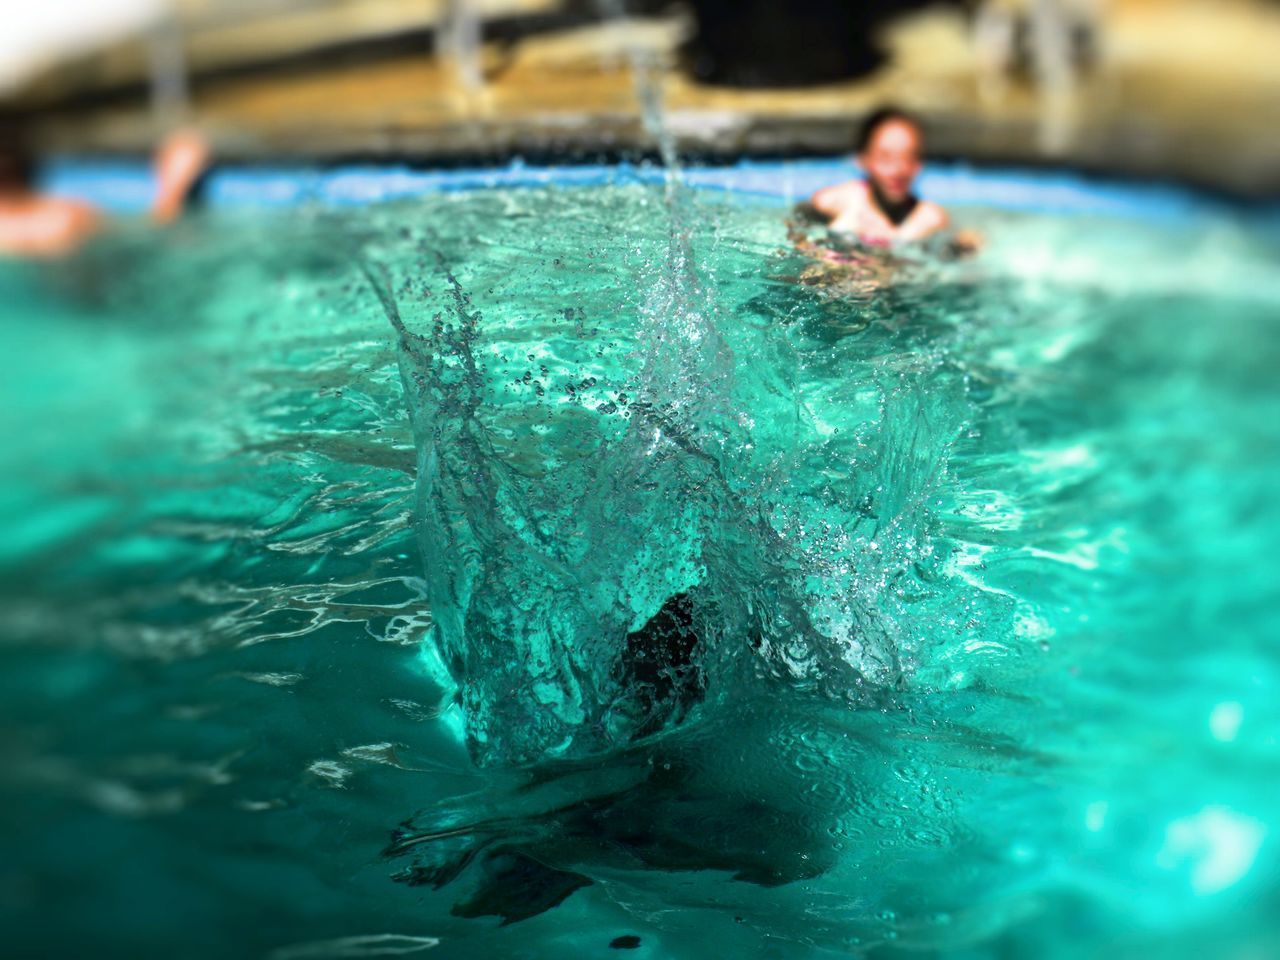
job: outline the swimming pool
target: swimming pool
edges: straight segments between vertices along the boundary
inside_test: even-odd
[[[1275,642],[1280,285],[1275,224],[1190,193],[940,169],[924,186],[991,241],[976,261],[903,257],[855,271],[820,271],[788,249],[783,205],[835,167],[796,163],[694,171],[669,203],[658,171],[640,168],[422,173],[226,171],[212,185],[213,207],[160,239],[129,226],[59,269],[4,268],[6,471],[0,610],[8,860],[0,875],[5,928],[17,955],[193,956],[762,956],[1256,956],[1277,950],[1279,662]],[[653,641],[661,616],[691,642]]]

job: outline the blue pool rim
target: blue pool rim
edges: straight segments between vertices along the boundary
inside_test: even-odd
[[[266,165],[216,167],[208,176],[204,199],[215,209],[274,208],[311,204],[331,206],[357,205],[436,193],[483,189],[559,186],[573,187],[661,182],[664,171],[652,163],[535,165],[515,159],[503,166],[423,169],[401,164],[356,164],[331,167]],[[1179,184],[1125,182],[1064,170],[1047,171],[1012,168],[978,168],[959,163],[928,165],[917,183],[920,195],[948,206],[978,205],[1002,210],[1111,216],[1161,222],[1184,222],[1206,216],[1244,212],[1245,207]],[[860,175],[851,159],[816,158],[779,160],[741,160],[729,165],[690,166],[683,171],[686,182],[697,188],[727,191],[787,204],[804,199],[821,187]],[[143,161],[58,156],[47,163],[41,173],[41,186],[53,193],[81,198],[115,214],[134,214],[147,209],[153,187],[149,166]],[[1248,212],[1280,223],[1280,206],[1272,203]]]

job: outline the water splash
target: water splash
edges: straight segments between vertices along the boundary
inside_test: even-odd
[[[643,127],[657,146],[665,175],[669,201],[683,183],[675,136],[665,118],[663,87],[663,68],[660,55],[654,49],[642,45],[631,39],[634,35],[630,29],[631,19],[626,8],[626,0],[596,0],[596,5],[603,19],[620,28],[624,39],[624,51],[631,71]]]
[[[864,421],[844,437],[813,408],[825,386],[800,388],[796,352],[764,329],[734,343],[736,320],[723,307],[715,276],[700,269],[693,237],[715,242],[704,212],[682,181],[673,136],[663,120],[660,74],[651,55],[632,45],[628,50],[646,128],[658,143],[666,172],[661,204],[638,232],[623,226],[587,258],[625,265],[616,317],[586,317],[580,305],[562,308],[563,327],[550,343],[510,342],[510,325],[481,309],[452,245],[438,235],[418,235],[415,252],[372,252],[370,278],[400,341],[401,367],[418,449],[418,517],[440,659],[459,685],[471,753],[482,763],[520,763],[613,750],[680,720],[698,702],[745,696],[759,682],[782,682],[855,702],[900,684],[912,647],[900,603],[906,572],[926,558],[923,499],[938,481],[946,448],[960,427],[946,416],[955,391],[931,376],[925,391],[911,372],[936,361],[929,353],[878,370],[878,402],[857,404]],[[440,285],[431,306],[398,295],[414,288],[405,261]],[[526,280],[551,287],[568,300],[582,278],[545,268]],[[756,424],[752,414],[764,394],[794,413],[781,423]],[[615,0],[601,0],[603,14],[625,24],[625,8]],[[751,363],[751,351],[763,347],[781,363]],[[566,380],[563,395],[548,396],[545,384]],[[832,464],[853,483],[832,483]]]
[[[369,276],[399,337],[401,368],[418,450],[417,515],[439,658],[459,688],[469,746],[479,763],[504,764],[600,754],[666,730],[686,716],[779,684],[852,703],[868,703],[903,684],[921,636],[907,608],[931,589],[917,581],[932,567],[928,497],[944,479],[947,450],[965,423],[964,375],[917,341],[866,362],[869,377],[852,397],[826,376],[821,353],[800,351],[786,327],[745,323],[715,275],[699,267],[693,237],[715,243],[701,202],[670,181],[659,204],[636,204],[632,188],[624,206],[644,215],[591,238],[586,252],[555,243],[555,222],[548,222],[540,260],[512,251],[508,276],[496,276],[483,250],[470,253],[457,237],[421,231],[371,248]],[[530,325],[544,289],[565,302]],[[613,313],[598,312],[603,284],[612,285]]]

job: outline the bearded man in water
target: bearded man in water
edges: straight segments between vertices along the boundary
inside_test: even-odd
[[[923,240],[949,228],[949,217],[941,206],[918,198],[912,191],[912,186],[922,167],[923,133],[919,123],[904,111],[890,107],[874,111],[862,124],[857,142],[856,157],[865,177],[818,190],[810,200],[811,209],[827,220],[830,232],[867,245],[886,246]],[[966,231],[952,238],[952,246],[970,250],[977,246],[977,237]]]

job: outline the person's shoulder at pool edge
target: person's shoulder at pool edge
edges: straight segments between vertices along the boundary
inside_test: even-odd
[[[105,218],[99,209],[85,201],[42,193],[35,185],[35,164],[18,131],[11,129],[0,135],[0,256],[55,258],[70,254],[101,229]],[[157,149],[153,163],[156,191],[150,212],[151,218],[158,225],[169,224],[179,215],[209,162],[209,150],[202,136],[192,130],[180,130],[165,138]]]
[[[879,245],[924,241],[950,228],[950,216],[940,204],[919,198],[912,190],[923,163],[924,134],[920,123],[908,113],[895,107],[885,107],[871,113],[860,127],[856,148],[856,157],[865,177],[820,189],[809,199],[813,210],[827,221],[832,232],[851,236],[866,244]],[[976,235],[964,231],[952,239],[971,249],[977,246]]]
[[[0,122],[0,256],[47,258],[58,257],[71,252],[100,228],[101,214],[93,205],[76,199],[52,196],[39,192],[35,185],[35,161],[16,128]]]

